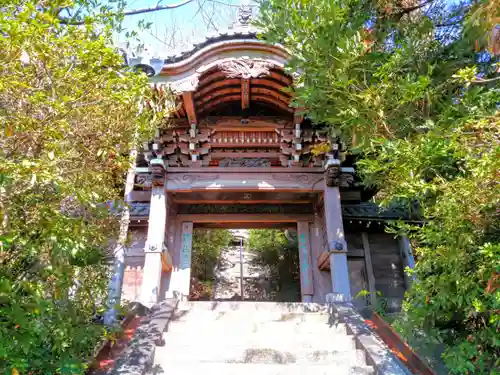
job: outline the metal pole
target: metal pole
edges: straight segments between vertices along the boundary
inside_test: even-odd
[[[244,294],[243,275],[243,238],[240,238],[240,288],[241,300],[244,300]]]

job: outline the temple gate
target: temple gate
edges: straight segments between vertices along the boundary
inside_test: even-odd
[[[375,303],[376,291],[381,291],[393,311],[399,308],[407,284],[403,271],[405,265],[412,265],[411,251],[405,239],[396,240],[383,231],[385,221],[400,218],[411,219],[403,212],[388,210],[383,211],[369,201],[374,192],[364,188],[356,174],[355,157],[349,154],[340,141],[329,137],[326,128],[313,123],[307,117],[307,109],[289,107],[293,92],[294,76],[286,73],[284,68],[288,55],[284,49],[257,39],[257,30],[248,25],[248,19],[243,12],[238,23],[229,31],[209,37],[182,53],[162,59],[145,56],[128,56],[128,63],[148,73],[153,89],[161,91],[169,87],[176,95],[176,110],[167,128],[159,130],[154,139],[140,150],[135,172],[134,187],[129,197],[132,206],[130,232],[133,240],[126,253],[126,272],[122,298],[150,304],[169,297],[187,298],[189,294],[192,238],[193,227],[264,228],[295,226],[298,231],[302,298],[304,302],[324,302],[327,294],[338,300],[351,300],[361,289],[370,291],[368,299],[356,300],[361,308],[367,302]],[[330,144],[328,149],[316,146]]]

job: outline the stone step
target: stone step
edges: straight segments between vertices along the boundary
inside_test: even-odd
[[[261,333],[265,335],[275,335],[285,337],[292,335],[309,335],[327,338],[333,338],[337,336],[342,336],[347,334],[347,330],[345,324],[341,324],[331,327],[325,324],[316,325],[312,324],[288,324],[276,322],[250,323],[233,324],[222,321],[218,321],[212,322],[208,321],[203,324],[197,322],[192,324],[188,321],[170,323],[166,331],[170,334],[174,334],[178,333],[188,335],[192,334],[199,335],[217,335],[223,333],[226,335],[237,336],[242,334]]]
[[[257,326],[261,330],[267,329],[276,331],[305,332],[326,332],[341,333],[346,332],[346,325],[342,323],[330,325],[323,321],[317,323],[297,320],[295,321],[281,321],[277,319],[266,319],[258,320],[242,319],[241,321],[234,319],[180,319],[169,323],[168,329],[177,331],[184,328],[191,331],[199,329],[222,329],[223,331],[238,330],[255,330]]]
[[[330,338],[334,338],[348,334],[344,326],[339,326],[334,328],[306,326],[293,326],[273,327],[267,324],[258,324],[241,326],[237,326],[218,324],[208,324],[204,326],[197,325],[191,326],[187,323],[181,325],[170,324],[166,331],[171,334],[180,334],[189,335],[193,334],[204,335],[219,335],[223,333],[226,336],[238,336],[242,334],[253,334],[276,335],[286,337],[292,335],[315,336],[321,337],[326,339]]]
[[[322,304],[310,303],[299,304],[291,303],[290,306],[274,306],[270,303],[260,302],[256,303],[248,301],[229,301],[211,301],[206,303],[200,302],[201,306],[186,306],[184,301],[175,311],[176,315],[183,314],[183,315],[190,314],[207,315],[216,314],[245,314],[251,316],[255,315],[260,316],[263,314],[271,314],[291,316],[313,315],[327,317],[331,315]]]
[[[261,306],[257,305],[256,307],[250,302],[224,302],[209,302],[214,304],[215,308],[213,309],[208,309],[206,305],[202,308],[194,307],[193,308],[181,306],[174,312],[174,317],[180,316],[197,315],[203,317],[220,316],[245,316],[251,318],[260,318],[268,314],[273,317],[282,317],[287,319],[279,319],[282,320],[290,320],[303,317],[304,316],[312,316],[318,318],[323,318],[326,322],[330,316],[336,316],[330,314],[326,311],[320,309],[308,311],[303,310],[305,307],[298,307],[302,310],[284,310],[267,305]],[[310,304],[315,308],[321,305],[315,304]],[[222,306],[216,306],[217,303],[222,304]],[[309,304],[305,303],[306,308]],[[248,303],[250,306],[244,306]]]
[[[198,363],[241,363],[264,364],[326,364],[342,366],[347,365],[366,365],[364,353],[365,352],[351,349],[344,350],[318,349],[298,348],[287,350],[273,348],[265,346],[261,347],[244,347],[240,346],[214,347],[199,347],[197,351],[192,347],[173,347],[160,347],[156,349],[155,357],[159,363],[197,362]]]
[[[300,349],[343,351],[356,350],[355,339],[351,336],[343,336],[323,338],[323,337],[292,335],[285,337],[266,336],[261,334],[252,334],[237,336],[227,336],[223,334],[209,336],[207,335],[200,336],[192,335],[187,336],[179,334],[173,335],[167,333],[163,335],[165,347],[174,350],[178,347],[182,347],[188,350],[203,350],[204,347],[211,346],[223,350],[229,347],[251,348],[270,347],[279,350],[293,351]]]
[[[204,375],[267,375],[307,375],[311,374],[318,375],[371,375],[375,373],[372,367],[366,366],[350,366],[314,365],[275,365],[253,364],[238,364],[233,363],[229,364],[213,363],[186,363],[166,364],[156,363],[153,369],[153,374],[158,375],[168,374],[183,375],[197,375],[201,373]]]
[[[340,327],[345,327],[345,324],[336,322],[329,323],[329,320],[322,317],[297,317],[293,318],[281,315],[280,313],[275,315],[261,316],[255,316],[253,317],[244,315],[240,317],[236,316],[229,316],[225,317],[212,315],[213,316],[180,316],[174,317],[170,324],[175,325],[184,326],[182,325],[192,324],[193,326],[202,327],[209,324],[214,325],[222,325],[226,327],[241,327],[259,325],[267,326],[276,325],[279,327],[283,327],[287,326],[291,327],[310,326],[316,326],[320,330],[334,329]]]
[[[315,325],[324,328],[339,326],[343,324],[330,318],[329,315],[312,313],[303,314],[289,313],[279,313],[271,312],[264,314],[259,314],[232,312],[203,313],[189,312],[175,314],[172,318],[172,324],[182,324],[188,322],[195,324],[202,325],[209,323],[214,324],[223,323],[238,326],[257,324],[276,324],[280,326],[287,325]]]
[[[286,313],[297,312],[307,313],[314,312],[329,312],[329,308],[326,304],[306,303],[290,303],[286,302],[282,303],[270,302],[234,301],[184,301],[179,303],[178,311],[188,310],[193,311],[250,311],[258,313],[263,312],[271,312],[269,311]]]

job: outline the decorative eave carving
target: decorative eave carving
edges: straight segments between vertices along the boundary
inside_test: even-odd
[[[179,95],[185,92],[194,92],[198,88],[199,80],[199,74],[194,74],[186,78],[170,83],[169,86],[173,93]]]
[[[246,167],[250,168],[254,167],[271,167],[271,164],[269,160],[264,158],[223,158],[219,163],[219,167]]]
[[[354,177],[352,173],[341,173],[340,168],[332,167],[327,170],[325,177],[326,183],[328,187],[352,188],[358,185],[355,181]]]
[[[152,177],[150,173],[149,172],[147,173],[137,173],[136,172],[134,185],[135,189],[146,190],[150,190],[152,187]]]
[[[218,68],[225,74],[227,78],[241,78],[245,79],[256,78],[271,74],[270,73],[270,69],[274,67],[274,64],[268,61],[261,59],[253,59],[246,57],[235,59],[229,59],[222,62],[218,64]]]
[[[361,183],[355,180],[355,173],[354,168],[341,168],[341,161],[330,156],[327,160],[325,164],[325,177],[326,185],[329,187],[352,188],[356,188],[360,187]]]
[[[340,160],[331,158],[330,158],[326,161],[325,168],[325,177],[326,185],[329,187],[339,187],[340,185],[340,177],[342,173],[341,170],[341,165]]]
[[[152,186],[164,186],[165,184],[165,167],[164,163],[162,159],[153,159],[150,163],[151,176],[152,180]]]
[[[354,177],[355,176],[351,173],[341,173],[340,177],[339,186],[339,187],[346,188],[350,188],[355,187],[356,183]]]

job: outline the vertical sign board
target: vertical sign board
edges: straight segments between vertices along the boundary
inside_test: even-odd
[[[193,222],[183,222],[182,225],[182,243],[180,255],[180,268],[179,270],[181,282],[181,286],[180,290],[182,299],[188,298],[190,290],[190,280],[192,241]]]
[[[313,296],[314,292],[312,271],[311,252],[310,240],[309,231],[309,223],[304,221],[300,221],[297,223],[298,237],[300,268],[301,291],[303,302],[310,302],[310,297],[305,298],[305,296]],[[309,299],[307,301],[304,299]]]

